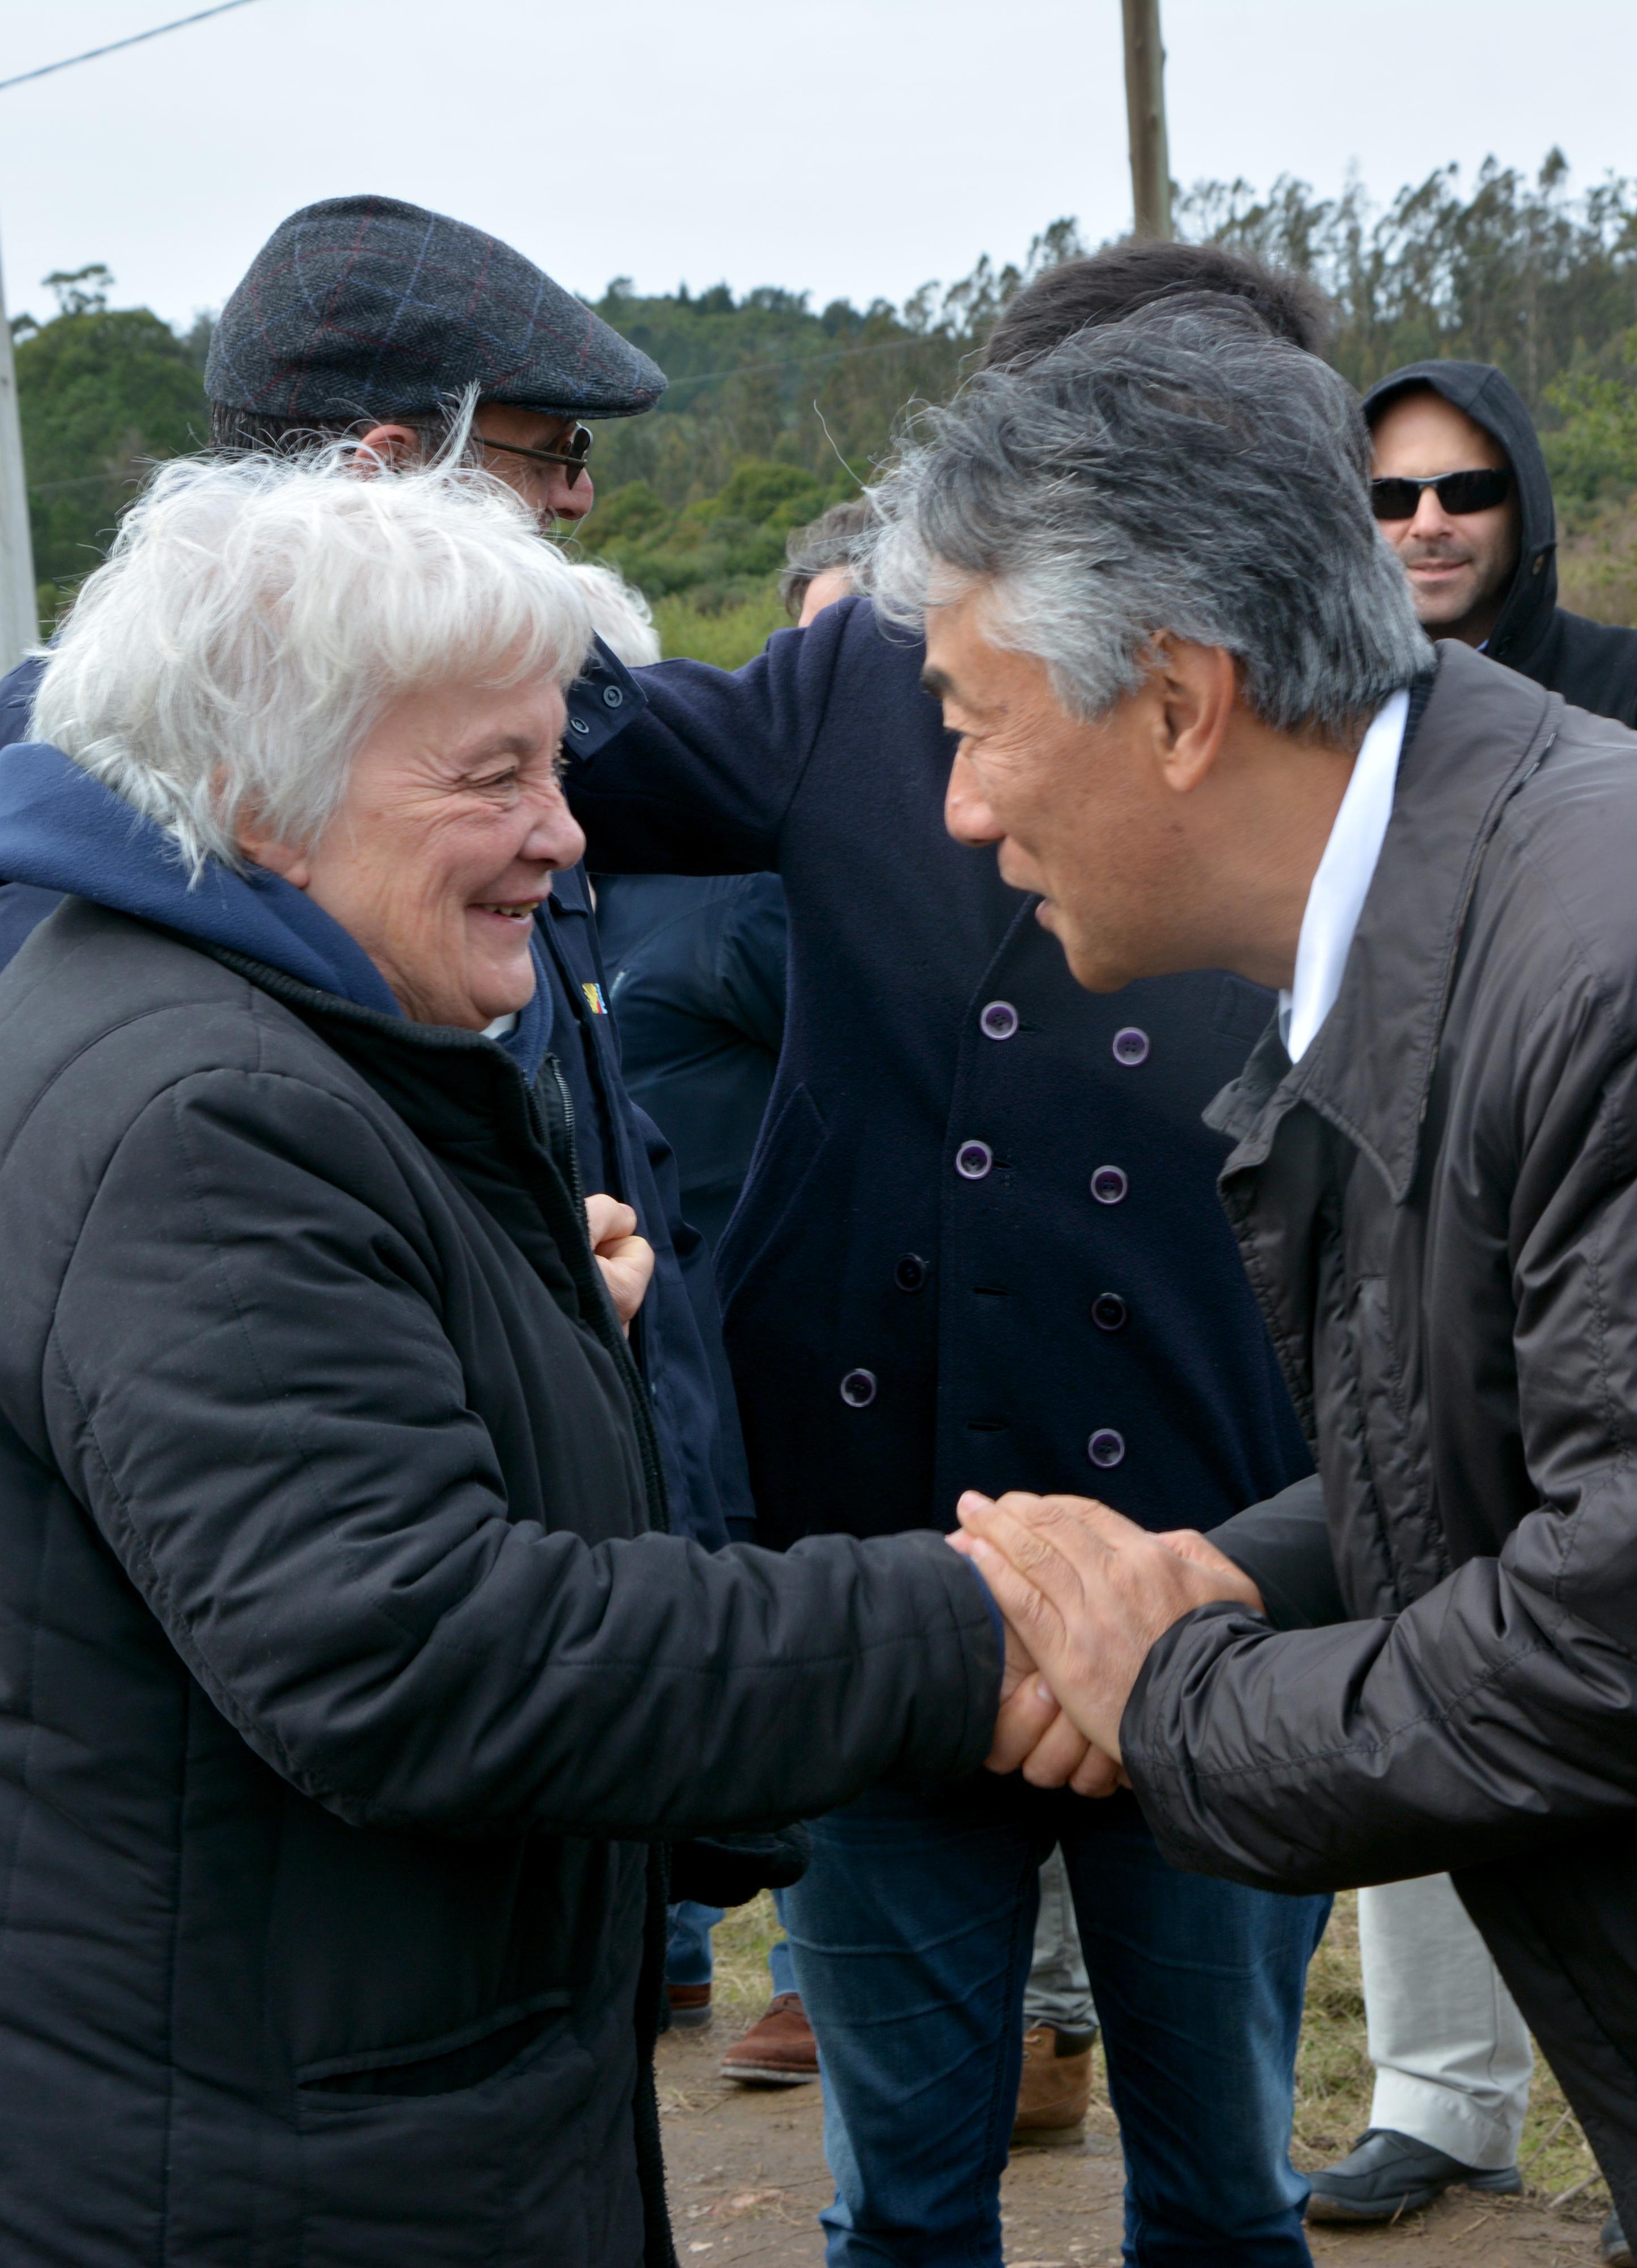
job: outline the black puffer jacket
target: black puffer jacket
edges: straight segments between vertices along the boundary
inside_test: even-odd
[[[1236,1609],[1209,1609],[1184,1619],[1155,1645],[1127,1708],[1120,1743],[1144,1811],[1171,1860],[1266,1887],[1307,1890],[1451,1870],[1593,2140],[1629,2228],[1637,2227],[1637,738],[1448,643],[1423,717],[1405,748],[1392,815],[1334,1008],[1295,1068],[1271,1032],[1212,1115],[1238,1143],[1222,1175],[1224,1197],[1322,1476],[1218,1528],[1214,1539],[1260,1581],[1276,1621],[1332,1625],[1276,1630]]]
[[[646,2055],[657,1997],[654,1838],[762,1826],[842,1802],[881,1775],[974,1769],[992,1727],[997,1651],[985,1594],[937,1539],[823,1540],[783,1557],[643,1533],[661,1510],[650,1418],[576,1213],[568,1149],[512,1060],[481,1036],[415,1027],[71,898],[0,977],[0,2257],[40,2268],[627,2268],[669,2260]]]
[[[1489,364],[1435,360],[1407,365],[1390,374],[1365,396],[1364,415],[1372,423],[1392,401],[1418,387],[1433,390],[1493,436],[1506,452],[1516,477],[1520,512],[1520,556],[1502,609],[1485,648],[1489,656],[1593,713],[1637,726],[1637,630],[1595,622],[1557,605],[1556,519],[1549,475],[1529,409],[1502,372]]]

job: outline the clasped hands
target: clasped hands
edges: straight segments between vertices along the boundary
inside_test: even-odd
[[[1263,1612],[1261,1595],[1249,1577],[1195,1530],[1153,1535],[1091,1498],[1011,1492],[996,1500],[968,1491],[957,1506],[960,1528],[947,1540],[973,1564],[989,1587],[1006,1623],[1007,1646],[1000,1706],[987,1767],[1000,1774],[1019,1770],[1031,1784],[1105,1796],[1126,1780],[1118,1736],[1125,1707],[1149,1648],[1176,1621],[1201,1605],[1225,1599]]]

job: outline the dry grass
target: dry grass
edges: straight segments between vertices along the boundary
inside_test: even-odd
[[[1339,1896],[1330,1927],[1311,1967],[1298,2066],[1293,2157],[1298,2167],[1309,2170],[1344,2153],[1369,2124],[1373,2072],[1367,2055],[1358,1947],[1356,1893]],[[1554,2198],[1596,2170],[1591,2153],[1550,2068],[1538,2058],[1520,2158],[1530,2192],[1542,2200]],[[1607,2211],[1608,2197],[1599,2179],[1575,2201],[1588,2217]]]
[[[1344,2154],[1369,2124],[1373,2073],[1367,2056],[1359,1959],[1355,1894],[1340,1896],[1329,1929],[1311,1967],[1299,2058],[1292,2155],[1298,2168],[1310,2170]],[[1538,2200],[1554,2198],[1595,2171],[1591,2153],[1549,2068],[1538,2059],[1520,2158],[1530,2192]],[[730,1915],[715,1934],[717,2000],[729,2022],[748,2022],[765,2005],[770,1991],[766,1954],[779,1930],[771,1899],[765,1896]],[[1608,2198],[1600,2179],[1572,2200],[1566,2219],[1595,2220],[1607,2210]],[[1112,2132],[1099,2055],[1097,2125]]]

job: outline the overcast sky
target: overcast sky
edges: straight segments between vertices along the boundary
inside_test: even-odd
[[[0,240],[10,308],[50,313],[42,276],[101,259],[115,271],[117,304],[146,303],[173,321],[219,303],[279,217],[317,197],[372,189],[443,209],[505,236],[571,287],[595,294],[617,273],[650,290],[772,283],[862,303],[966,273],[980,253],[1020,259],[1032,234],[1059,215],[1075,215],[1092,242],[1130,225],[1118,0],[605,0],[581,11],[548,0],[257,0],[236,12],[0,95]],[[1450,160],[1473,169],[1487,152],[1531,171],[1556,142],[1582,182],[1637,166],[1637,0],[1163,0],[1172,170],[1178,180],[1242,175],[1261,187],[1288,171],[1328,192],[1355,166],[1378,197]],[[184,0],[0,0],[0,78],[188,11]]]

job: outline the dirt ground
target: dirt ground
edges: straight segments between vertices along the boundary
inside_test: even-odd
[[[717,2013],[708,2030],[672,2034],[660,2042],[657,2073],[678,2253],[683,2268],[821,2268],[824,2242],[815,2216],[832,2194],[823,2155],[818,2088],[751,2090],[720,2079],[719,2057],[766,1999],[761,1962],[772,1916],[749,1910],[718,1933]],[[1519,2200],[1492,2199],[1458,2190],[1390,2229],[1311,2229],[1309,2233],[1318,2268],[1597,2268],[1597,2235],[1608,2199],[1548,2075],[1541,2076],[1521,2157],[1530,2188]],[[1099,2268],[1119,2260],[1121,2167],[1115,2124],[1104,2097],[1095,2103],[1083,2146],[1018,2152],[1004,2180],[1002,2203],[1008,2268]],[[1338,2153],[1368,2121],[1367,2074],[1356,1999],[1356,1941],[1348,1905],[1342,1905],[1312,1980],[1295,2157],[1309,2168]]]

